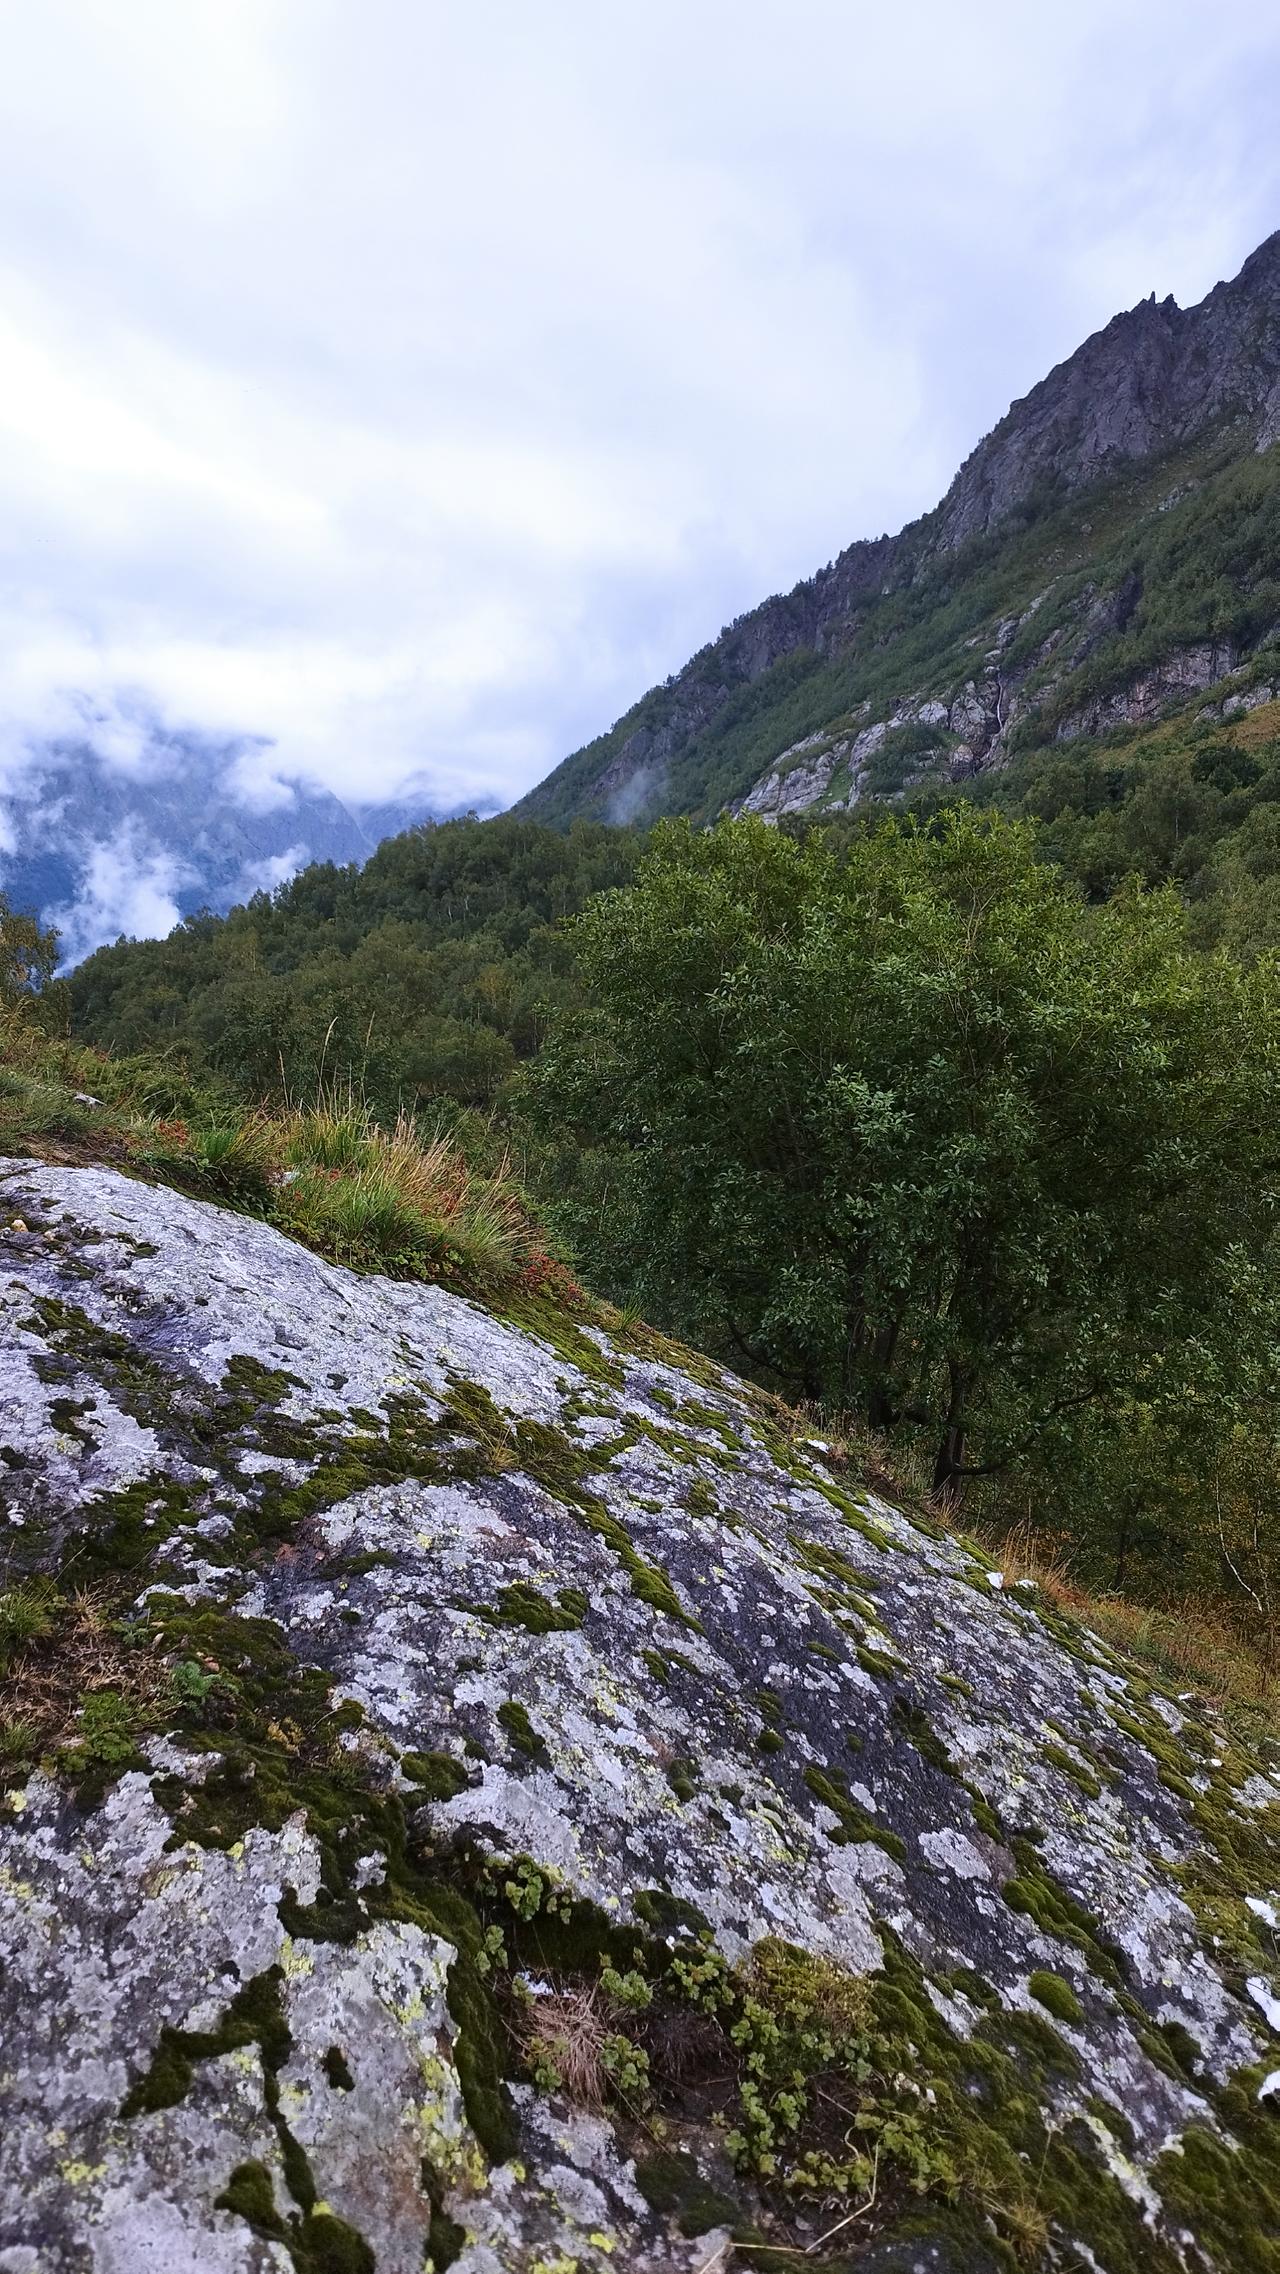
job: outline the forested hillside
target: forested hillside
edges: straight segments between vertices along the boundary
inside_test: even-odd
[[[580,824],[564,835],[507,817],[423,827],[386,842],[363,868],[316,864],[274,895],[262,893],[224,919],[201,915],[179,926],[168,938],[101,949],[71,976],[76,1033],[119,1053],[150,1052],[186,1061],[251,1098],[312,1095],[321,1078],[352,1080],[377,1111],[394,1118],[402,1105],[491,1109],[516,1065],[532,1053],[546,1009],[573,992],[571,947],[560,928],[592,895],[630,877],[638,846],[631,834]]]
[[[354,1161],[373,1191],[365,1116],[392,1131],[406,1109],[424,1137],[445,1126],[483,1179],[522,1177],[577,1276],[822,1415],[817,1427],[873,1433],[922,1485],[964,1501],[968,1519],[1003,1537],[1034,1507],[1035,1556],[1153,1605],[1217,1604],[1212,1615],[1273,1632],[1270,1604],[1280,1583],[1280,1465],[1271,1354],[1280,1341],[1280,988],[1266,934],[1274,903],[1277,753],[1264,709],[1146,755],[1108,758],[1114,794],[1053,832],[950,803],[932,816],[878,808],[771,829],[756,817],[654,838],[579,823],[566,836],[516,820],[439,826],[387,845],[365,871],[313,871],[225,920],[197,919],[165,941],[104,950],[72,977],[76,1032],[112,1053],[138,1092],[138,1059],[187,1085],[182,1142],[224,1188],[238,1157],[229,1127],[263,1105],[289,1126],[260,1149],[255,1190],[301,1162],[311,1178],[270,1202],[344,1254],[423,1256],[422,1234],[386,1200],[382,1230],[330,1198],[319,1171]],[[308,1135],[318,1097],[352,1138]],[[1037,786],[1013,769],[989,782],[1033,803]]]

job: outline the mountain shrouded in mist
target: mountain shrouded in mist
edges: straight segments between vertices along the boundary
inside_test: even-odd
[[[323,788],[279,779],[266,768],[264,747],[251,742],[219,743],[192,733],[167,732],[147,716],[128,718],[86,717],[84,736],[31,744],[0,769],[0,890],[16,909],[33,912],[58,930],[64,963],[75,963],[104,942],[122,936],[162,936],[184,917],[204,908],[220,911],[277,886],[310,862],[361,863],[383,838],[433,816],[427,799],[348,805]]]

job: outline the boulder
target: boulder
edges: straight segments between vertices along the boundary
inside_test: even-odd
[[[1280,1794],[1278,1763],[1194,1698],[1170,1694],[934,1521],[839,1468],[764,1395],[638,1327],[525,1303],[505,1317],[439,1288],[346,1273],[259,1222],[101,1168],[0,1164],[0,1443],[6,1679],[0,1856],[0,2274],[581,2273],[807,2265],[888,2274],[1081,2266],[1116,2274],[1274,2266],[1279,2246]]]

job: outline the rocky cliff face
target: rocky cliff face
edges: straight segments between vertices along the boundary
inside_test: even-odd
[[[1216,285],[1204,301],[1185,311],[1170,297],[1158,304],[1154,295],[1095,334],[1012,408],[965,463],[939,509],[938,546],[947,551],[997,525],[1043,483],[1068,492],[1083,488],[1123,466],[1176,448],[1212,428],[1235,423],[1246,446],[1266,448],[1280,433],[1280,235],[1277,230],[1248,260],[1235,280]]]
[[[344,1274],[257,1223],[101,1171],[12,1162],[0,1168],[0,1488],[4,1503],[5,1795],[0,1821],[0,2266],[6,2274],[373,2274],[568,2274],[806,2264],[899,2274],[1041,2266],[1130,2274],[1272,2266],[1279,2232],[1280,1762],[1247,1747],[1197,1701],[1165,1694],[957,1541],[832,1468],[744,1386],[632,1329],[614,1339],[560,1317],[504,1321],[444,1292]]]
[[[901,725],[913,705],[961,703],[962,725],[951,729],[957,773],[1000,762],[1008,731],[1026,709],[1001,697],[1000,673],[957,671],[952,619],[972,595],[966,647],[994,651],[1046,596],[1033,586],[1017,607],[991,606],[983,580],[1012,556],[1025,528],[1080,502],[1080,517],[1052,530],[1044,547],[1044,586],[1085,565],[1129,514],[1134,526],[1170,510],[1204,474],[1187,460],[1212,440],[1219,455],[1247,462],[1280,442],[1280,235],[1278,231],[1254,253],[1237,276],[1190,310],[1152,299],[1117,317],[1021,400],[971,454],[936,511],[894,537],[853,544],[816,576],[740,619],[594,744],[569,759],[517,808],[535,819],[564,821],[581,812],[624,821],[684,810],[709,820],[722,805],[776,814],[824,801],[825,785],[807,798],[800,778],[781,797],[772,770],[791,777],[818,729],[827,746],[865,730],[849,714],[863,700],[869,726]],[[1101,567],[1092,587],[1071,598],[1053,631],[1056,648],[1023,658],[1022,674],[1042,697],[1082,664],[1109,629],[1122,628],[1141,597]],[[1222,581],[1207,579],[1203,623],[1155,661],[1175,690],[1192,670],[1197,689],[1207,683],[1181,651],[1217,642],[1219,677],[1280,627],[1265,624],[1234,644],[1221,638]],[[1149,714],[1150,685],[1117,687],[1107,705],[1085,705],[1054,721],[1052,733],[1087,732]],[[806,734],[788,735],[795,675],[817,667]],[[1264,558],[1235,564],[1240,575],[1275,580],[1280,566],[1263,539]],[[1141,495],[1142,472],[1168,465],[1168,481]],[[858,782],[857,756],[839,777],[838,804]],[[886,655],[903,653],[902,669],[886,689]],[[1130,476],[1136,494],[1117,508],[1114,487]],[[750,755],[768,743],[772,718],[779,722],[763,764]],[[919,629],[938,624],[934,654]],[[727,768],[717,762],[725,747],[736,754]]]

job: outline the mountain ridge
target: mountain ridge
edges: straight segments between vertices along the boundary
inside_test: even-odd
[[[967,457],[939,505],[894,536],[857,540],[815,575],[736,619],[663,686],[650,690],[614,727],[565,761],[513,808],[521,816],[562,824],[581,814],[623,822],[684,810],[703,820],[751,798],[769,768],[747,769],[758,748],[771,763],[800,749],[804,740],[759,734],[732,781],[713,758],[692,784],[680,768],[710,735],[733,744],[737,723],[728,712],[764,714],[761,683],[774,673],[793,680],[852,651],[870,618],[933,579],[939,614],[953,603],[957,586],[982,574],[987,556],[1012,551],[1028,527],[1047,531],[1083,497],[1098,494],[1106,517],[1109,493],[1167,466],[1171,494],[1205,483],[1204,446],[1216,438],[1228,463],[1265,458],[1280,435],[1280,230],[1258,247],[1238,273],[1188,310],[1152,296],[1096,332],[1016,403]],[[996,716],[952,730],[960,775],[986,764],[1012,724],[996,701]],[[1120,576],[1113,629],[1123,632],[1135,606]],[[901,699],[940,697],[927,676],[896,691]],[[898,705],[870,704],[866,724],[891,723]],[[969,692],[968,713],[978,708],[978,684],[965,691],[962,677],[950,693]],[[1155,495],[1141,505],[1146,517],[1168,507]],[[1001,613],[987,627],[988,639],[998,637],[1006,620]],[[820,703],[808,729],[831,723]],[[1236,641],[1226,669],[1234,668],[1245,642]],[[773,705],[788,718],[797,705]]]

